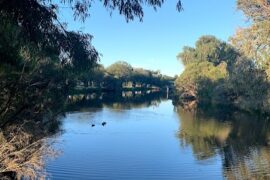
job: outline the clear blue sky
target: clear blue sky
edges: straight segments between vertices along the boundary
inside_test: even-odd
[[[124,18],[115,11],[111,16],[101,4],[97,0],[90,10],[91,16],[85,23],[74,22],[72,17],[67,10],[60,12],[60,16],[61,20],[68,22],[68,29],[79,30],[94,35],[93,44],[102,55],[101,62],[106,67],[116,61],[121,60],[126,61],[135,67],[142,67],[147,69],[158,70],[167,75],[179,75],[183,70],[183,66],[177,61],[176,56],[182,49],[186,45],[193,46],[197,39],[203,35],[214,35],[220,39],[226,40],[235,33],[235,29],[245,24],[245,20],[241,13],[236,8],[236,0],[182,0],[185,11],[179,12],[176,11],[176,0],[167,0],[162,7],[156,11],[148,7],[145,8],[145,15],[142,23],[137,20],[127,23]]]

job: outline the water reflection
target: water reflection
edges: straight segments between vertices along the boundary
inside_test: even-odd
[[[112,93],[100,93],[82,94],[70,95],[69,98],[69,103],[67,107],[66,111],[88,111],[92,109],[93,108],[101,108],[106,107],[111,108],[115,110],[130,109],[146,107],[154,106],[158,106],[161,102],[163,100],[167,98],[165,94],[160,92],[150,91],[122,91],[124,92]]]
[[[270,124],[268,120],[262,117],[239,112],[232,111],[228,109],[211,107],[198,108],[188,111],[182,107],[178,106],[176,109],[181,121],[178,136],[180,140],[181,148],[189,146],[191,147],[194,155],[199,162],[213,158],[217,156],[221,156],[224,176],[229,179],[251,179],[253,178],[258,179],[265,178],[263,179],[269,178],[270,174]]]

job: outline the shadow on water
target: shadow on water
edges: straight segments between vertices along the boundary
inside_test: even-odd
[[[180,141],[181,148],[191,147],[195,158],[200,162],[219,156],[222,158],[222,164],[224,176],[229,179],[250,179],[254,178],[256,179],[269,178],[270,172],[270,123],[267,118],[257,115],[248,114],[223,107],[203,106],[197,107],[192,109],[177,105],[176,110],[180,120],[180,124],[179,131],[177,135]]]

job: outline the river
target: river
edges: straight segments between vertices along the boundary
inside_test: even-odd
[[[147,179],[151,180],[196,179],[270,179],[270,126],[269,119],[263,116],[236,111],[228,108],[209,106],[198,106],[192,103],[180,106],[173,102],[167,94],[144,92],[125,92],[118,94],[82,94],[69,96],[69,104],[63,109],[65,113],[56,118],[46,115],[43,120],[36,122],[32,120],[8,126],[0,132],[0,173],[0,178],[12,179],[16,176],[22,179],[35,179],[70,180],[125,180],[132,179],[136,180]]]
[[[243,113],[220,110],[205,109],[193,111],[184,110],[182,107],[174,106],[171,100],[164,98],[156,98],[140,101],[100,103],[97,107],[93,106],[89,107],[86,106],[67,113],[62,124],[63,132],[56,139],[55,148],[60,149],[62,153],[54,160],[47,163],[46,169],[48,173],[48,178],[58,180],[91,179],[95,180],[100,179],[132,179],[136,180],[144,179],[235,179],[268,178],[270,173],[270,150],[268,144],[270,130],[268,122]]]

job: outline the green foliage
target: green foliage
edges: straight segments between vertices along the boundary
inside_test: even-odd
[[[194,62],[200,62],[207,61],[212,63],[216,66],[223,62],[225,62],[229,65],[233,64],[236,60],[238,54],[231,45],[228,44],[219,40],[213,36],[203,36],[199,38],[199,39],[196,43],[196,47],[194,48],[185,46],[182,52],[176,57],[185,65],[187,65]]]
[[[202,36],[196,43],[196,49],[186,48],[186,46],[180,56],[185,65],[185,70],[177,79],[175,83],[180,99],[184,99],[195,100],[200,103],[205,102],[219,104],[232,104],[238,108],[250,111],[256,110],[257,111],[269,111],[269,83],[267,79],[267,73],[258,61],[254,61],[247,57],[253,57],[249,55],[246,57],[242,54],[237,52],[232,46],[218,40],[212,36]],[[237,42],[236,39],[233,40]]]
[[[194,48],[186,46],[184,46],[183,49],[183,51],[177,55],[177,59],[182,62],[185,66],[193,62],[196,62],[197,61],[197,57],[196,50]]]
[[[219,57],[223,54],[221,52],[222,50],[222,42],[216,39],[215,37],[211,36],[203,36],[196,42],[196,46],[197,58],[199,61],[206,61],[211,62],[215,65],[219,64],[221,58]]]
[[[237,30],[235,34],[231,39],[232,44],[241,52],[241,57],[234,67],[229,84],[233,89],[236,96],[235,102],[243,109],[254,109],[264,111],[269,111],[269,94],[270,60],[269,62],[270,50],[269,38],[270,28],[270,17],[269,19],[270,11],[270,4],[268,0],[238,0],[237,3],[239,10],[243,11],[246,16],[251,20],[252,20],[249,27]]]
[[[133,69],[131,65],[126,62],[122,61],[119,61],[109,66],[106,70],[109,74],[115,77],[115,78],[124,79],[128,78],[132,73]]]
[[[270,27],[270,5],[269,1],[265,0],[238,0],[238,9],[244,12],[245,15],[251,20],[252,20],[249,27],[238,29],[235,34],[230,40],[235,47],[242,53],[242,55],[256,62],[256,66],[265,70],[267,74],[269,80],[270,74],[270,58],[269,60],[270,54],[270,45],[269,41]]]
[[[185,71],[176,79],[175,84],[177,89],[183,97],[190,97],[202,99],[207,99],[212,93],[217,83],[221,83],[220,82],[225,80],[228,74],[226,68],[226,63],[224,62],[218,66],[214,66],[212,62],[203,61],[205,62],[198,62],[192,63],[186,66]]]
[[[118,61],[105,69],[103,66],[99,65],[87,72],[83,73],[79,79],[87,88],[90,83],[95,84],[95,88],[104,88],[110,90],[119,90],[125,87],[126,88],[151,88],[155,87],[159,88],[163,88],[167,86],[172,86],[172,82],[176,79],[169,76],[162,75],[159,71],[146,70],[142,68],[135,68],[126,62],[122,61]]]
[[[254,62],[246,60],[247,59],[239,59],[235,65],[228,81],[228,84],[235,97],[234,103],[242,109],[251,110],[251,109],[256,110],[268,111],[269,92],[268,91],[269,87],[269,83],[267,80],[267,75],[265,71],[261,69],[257,68]]]
[[[228,76],[230,70],[232,65],[236,60],[238,53],[228,44],[219,40],[213,36],[202,36],[196,43],[196,48],[184,47],[182,52],[177,56],[179,60],[181,60],[185,66],[185,70],[176,80],[175,84],[176,88],[183,98],[189,98],[193,99],[196,98],[202,100],[202,99],[211,101],[212,95],[216,87],[220,86],[221,82],[224,82]]]

